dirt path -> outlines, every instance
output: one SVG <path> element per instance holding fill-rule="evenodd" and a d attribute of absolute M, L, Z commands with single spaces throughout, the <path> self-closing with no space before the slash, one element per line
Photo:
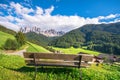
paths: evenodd
<path fill-rule="evenodd" d="M 26 52 L 26 50 L 28 47 L 29 46 L 25 47 L 23 50 L 15 51 L 6 51 L 4 52 L 8 55 L 18 55 L 22 57 L 23 57 L 23 52 Z"/>

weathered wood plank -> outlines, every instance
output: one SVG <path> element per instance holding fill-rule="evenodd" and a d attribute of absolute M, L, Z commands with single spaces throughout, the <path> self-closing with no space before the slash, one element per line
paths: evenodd
<path fill-rule="evenodd" d="M 29 53 L 25 52 L 24 55 L 26 64 L 28 65 L 32 65 L 35 66 L 35 65 L 39 66 L 37 65 L 42 66 L 61 66 L 62 67 L 67 66 L 74 67 L 78 67 L 83 66 L 81 67 L 86 67 L 90 66 L 89 62 L 92 62 L 93 56 L 89 55 L 85 55 L 77 54 L 76 55 L 72 54 L 62 54 L 48 53 Z"/>
<path fill-rule="evenodd" d="M 72 63 L 68 62 L 54 62 L 48 61 L 50 62 L 46 61 L 40 61 L 36 62 L 37 64 L 37 66 L 56 66 L 54 65 L 59 66 L 73 66 L 78 67 L 78 63 L 74 63 L 70 62 Z M 34 61 L 26 61 L 27 63 L 27 65 L 34 65 Z"/>
<path fill-rule="evenodd" d="M 81 55 L 82 57 L 81 61 L 84 61 L 89 62 L 93 60 L 93 56 L 89 55 Z"/>
<path fill-rule="evenodd" d="M 65 60 L 79 60 L 80 55 L 78 56 L 79 55 L 67 54 L 58 54 L 52 53 L 54 54 L 46 53 L 24 53 L 24 57 L 27 58 L 34 58 L 34 54 L 35 56 L 35 58 L 44 59 L 52 59 Z"/>
<path fill-rule="evenodd" d="M 43 60 L 45 61 L 41 60 L 43 61 L 39 60 L 35 62 L 37 63 L 37 64 L 49 62 L 50 63 L 79 63 L 79 61 L 59 61 L 57 60 L 58 61 L 54 60 L 56 61 L 51 60 L 47 61 L 49 60 Z M 28 63 L 34 63 L 34 60 L 25 60 L 27 64 Z"/>

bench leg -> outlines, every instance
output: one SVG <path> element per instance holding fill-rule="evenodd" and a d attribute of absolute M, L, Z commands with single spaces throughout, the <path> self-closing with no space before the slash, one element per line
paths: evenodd
<path fill-rule="evenodd" d="M 35 66 L 35 72 L 34 79 L 32 80 L 36 80 L 37 68 L 37 66 Z"/>
<path fill-rule="evenodd" d="M 70 73 L 68 72 L 66 72 L 67 74 L 66 80 L 68 80 L 69 76 Z"/>
<path fill-rule="evenodd" d="M 80 68 L 80 79 L 78 80 L 82 80 L 82 70 Z"/>

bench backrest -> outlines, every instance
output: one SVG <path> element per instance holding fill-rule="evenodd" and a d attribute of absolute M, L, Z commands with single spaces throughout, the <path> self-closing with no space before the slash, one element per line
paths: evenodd
<path fill-rule="evenodd" d="M 80 55 L 76 54 L 78 55 L 70 54 L 62 54 L 48 53 L 38 53 L 24 52 L 24 56 L 26 64 L 29 65 L 44 66 L 63 66 L 64 68 L 64 66 L 68 67 L 66 66 L 71 67 L 78 67 L 78 69 L 81 65 L 81 62 L 85 67 L 87 63 L 88 65 L 88 62 L 92 59 L 90 57 L 86 56 L 87 57 Z"/>

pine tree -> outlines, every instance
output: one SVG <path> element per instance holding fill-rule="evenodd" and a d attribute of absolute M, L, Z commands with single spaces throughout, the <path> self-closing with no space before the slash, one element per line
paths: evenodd
<path fill-rule="evenodd" d="M 21 46 L 25 44 L 26 38 L 25 40 L 25 35 L 21 32 L 20 31 L 15 35 L 17 36 L 15 36 L 17 41 L 19 44 L 19 46 Z"/>

